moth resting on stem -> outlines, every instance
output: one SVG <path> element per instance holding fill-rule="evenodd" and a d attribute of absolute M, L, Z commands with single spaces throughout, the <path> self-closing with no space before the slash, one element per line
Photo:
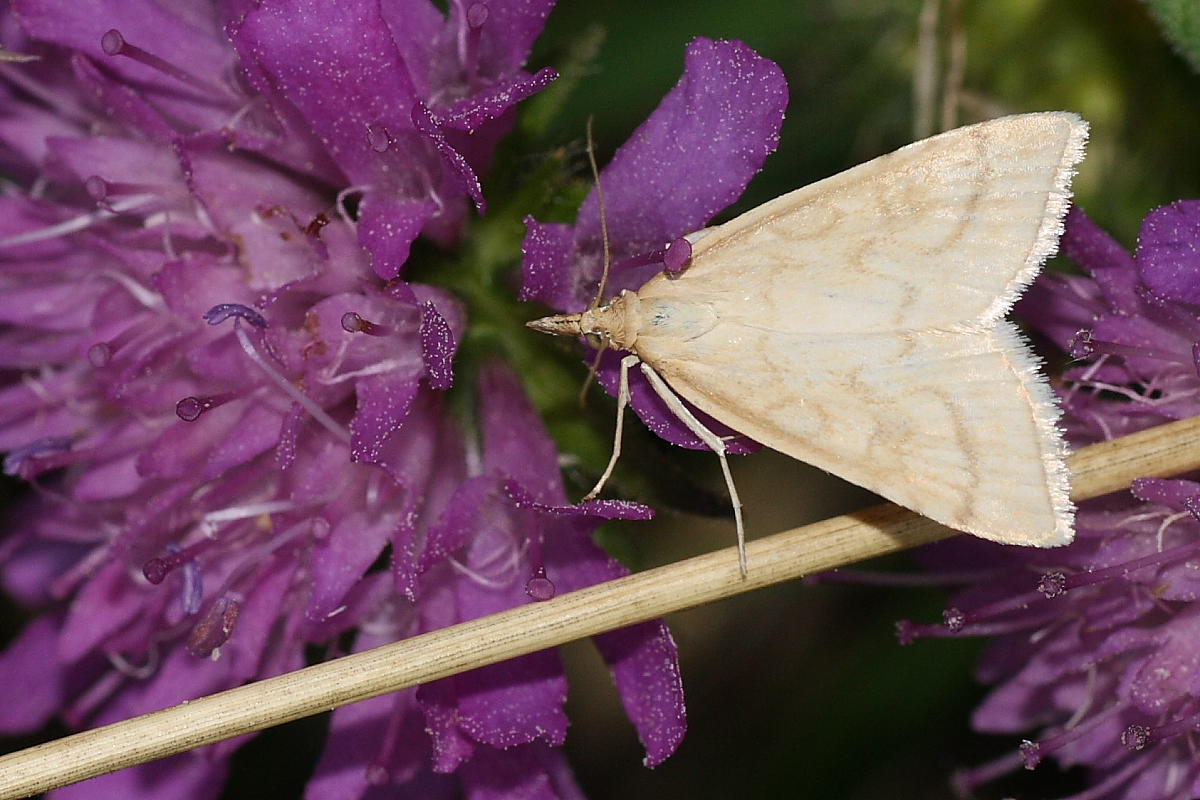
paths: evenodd
<path fill-rule="evenodd" d="M 1013 545 L 1056 546 L 1071 542 L 1075 524 L 1057 405 L 1025 341 L 1005 315 L 1057 247 L 1075 165 L 1082 159 L 1088 124 L 1071 112 L 1046 112 L 1000 118 L 940 134 L 783 196 L 690 239 L 693 245 L 689 267 L 679 275 L 663 273 L 601 305 L 602 293 L 583 312 L 545 317 L 527 325 L 555 335 L 598 337 L 600 345 L 628 352 L 621 362 L 613 456 L 589 498 L 601 491 L 619 455 L 624 407 L 630 402 L 629 372 L 635 365 L 674 415 L 718 456 L 734 508 L 741 572 L 747 574 L 744 527 L 723 440 L 700 422 L 683 401 L 773 449 L 825 469 L 956 530 Z M 606 240 L 602 294 L 610 268 Z"/>

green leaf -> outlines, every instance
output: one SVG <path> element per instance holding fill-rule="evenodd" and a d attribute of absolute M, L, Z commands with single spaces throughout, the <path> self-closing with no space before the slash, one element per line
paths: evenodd
<path fill-rule="evenodd" d="M 1186 57 L 1196 70 L 1200 72 L 1200 5 L 1194 0 L 1145 0 L 1167 37 L 1181 54 Z"/>

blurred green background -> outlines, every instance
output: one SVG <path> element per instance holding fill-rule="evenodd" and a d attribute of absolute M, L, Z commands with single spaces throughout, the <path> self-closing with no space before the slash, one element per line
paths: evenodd
<path fill-rule="evenodd" d="M 562 148 L 581 186 L 588 180 L 581 145 L 586 118 L 594 114 L 598 157 L 604 162 L 679 78 L 685 44 L 695 35 L 740 39 L 781 66 L 792 89 L 781 145 L 731 214 L 869 159 L 943 127 L 1021 111 L 1069 109 L 1092 123 L 1091 143 L 1076 182 L 1077 200 L 1098 222 L 1131 247 L 1145 211 L 1178 198 L 1199 196 L 1200 78 L 1163 37 L 1144 4 L 1135 0 L 696 0 L 685 3 L 660 0 L 564 2 L 554 12 L 531 60 L 531 67 L 575 65 L 563 77 L 576 85 L 548 120 L 538 146 Z M 984 691 L 971 678 L 980 642 L 937 640 L 900 648 L 891 632 L 896 619 L 938 620 L 946 598 L 942 589 L 794 583 L 674 616 L 670 621 L 680 648 L 691 728 L 677 755 L 653 771 L 641 767 L 642 753 L 598 659 L 586 643 L 565 649 L 572 680 L 569 756 L 591 798 L 939 798 L 952 796 L 948 776 L 958 766 L 978 764 L 1015 749 L 1017 738 L 971 735 L 968 717 Z M 641 496 L 638 472 L 665 475 L 650 496 L 662 500 L 664 482 L 708 488 L 713 495 L 670 503 L 658 521 L 606 534 L 615 547 L 636 566 L 660 563 L 732 543 L 731 523 L 670 510 L 724 509 L 712 455 L 680 451 L 632 430 L 633 442 L 614 487 Z M 867 495 L 788 459 L 762 453 L 734 463 L 752 535 L 769 533 L 870 503 Z M 226 798 L 299 796 L 326 722 L 320 717 L 267 732 L 239 751 Z M 1047 765 L 988 787 L 979 797 L 1055 797 L 1083 788 L 1082 776 Z M 594 392 L 587 413 L 542 399 L 555 438 L 569 442 L 579 419 L 602 440 L 610 436 L 612 405 Z M 867 566 L 879 571 L 912 572 L 905 557 Z M 584 372 L 569 354 L 559 356 L 582 381 Z M 1185 15 L 1195 1 L 1162 3 Z"/>

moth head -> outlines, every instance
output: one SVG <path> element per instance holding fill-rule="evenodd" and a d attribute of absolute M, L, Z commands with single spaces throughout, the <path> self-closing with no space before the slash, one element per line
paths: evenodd
<path fill-rule="evenodd" d="M 581 325 L 582 313 L 554 315 L 532 320 L 526 323 L 527 327 L 547 334 L 564 336 L 579 337 L 586 334 Z"/>

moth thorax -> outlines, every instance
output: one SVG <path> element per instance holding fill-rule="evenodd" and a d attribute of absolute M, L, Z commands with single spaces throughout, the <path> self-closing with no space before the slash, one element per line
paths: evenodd
<path fill-rule="evenodd" d="M 636 342 L 638 329 L 637 318 L 638 298 L 636 294 L 623 290 L 620 295 L 604 306 L 583 312 L 581 323 L 581 327 L 585 333 L 593 333 L 606 339 L 614 349 L 632 351 Z"/>

